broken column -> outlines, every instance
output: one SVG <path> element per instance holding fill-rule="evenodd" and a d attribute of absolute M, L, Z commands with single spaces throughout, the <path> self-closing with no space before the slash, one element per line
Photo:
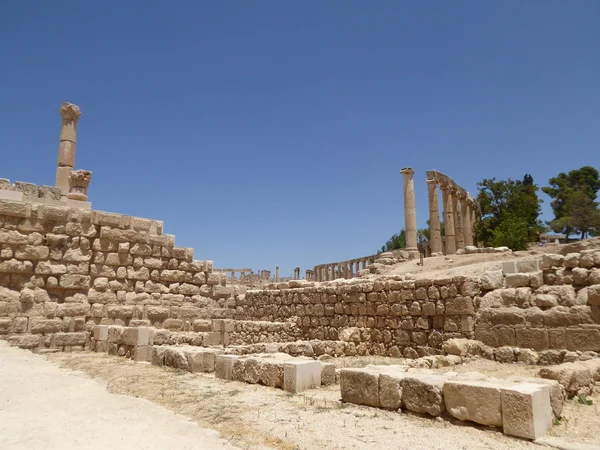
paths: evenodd
<path fill-rule="evenodd" d="M 427 179 L 426 181 L 428 185 L 429 208 L 430 216 L 430 242 L 432 255 L 433 254 L 442 252 L 442 246 L 441 227 L 439 213 L 439 206 L 438 183 L 436 179 Z"/>
<path fill-rule="evenodd" d="M 56 186 L 60 188 L 64 196 L 68 195 L 70 186 L 69 181 L 74 165 L 76 149 L 76 130 L 78 121 L 81 115 L 81 111 L 77 105 L 64 102 L 61 106 L 59 111 L 61 115 L 62 119 L 58 158 L 58 164 L 56 176 Z"/>
<path fill-rule="evenodd" d="M 455 233 L 454 222 L 453 199 L 453 194 L 448 184 L 441 184 L 444 212 L 445 234 L 445 249 L 447 255 L 454 254 L 456 253 L 456 248 Z"/>
<path fill-rule="evenodd" d="M 403 175 L 404 197 L 405 234 L 406 236 L 406 251 L 414 254 L 418 253 L 417 242 L 417 237 L 416 214 L 415 207 L 414 176 L 414 170 L 410 167 L 401 169 L 400 173 Z"/>

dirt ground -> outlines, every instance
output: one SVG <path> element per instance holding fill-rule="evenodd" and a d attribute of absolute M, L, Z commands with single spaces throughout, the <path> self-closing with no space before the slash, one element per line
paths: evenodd
<path fill-rule="evenodd" d="M 82 352 L 78 353 L 56 353 L 45 356 L 51 361 L 61 366 L 82 372 L 106 385 L 108 391 L 149 400 L 197 422 L 200 426 L 217 430 L 228 444 L 246 449 L 366 449 L 383 448 L 406 449 L 490 449 L 507 448 L 524 449 L 540 447 L 540 445 L 506 436 L 498 430 L 455 421 L 425 417 L 413 414 L 392 412 L 361 406 L 341 403 L 339 385 L 309 391 L 295 395 L 276 389 L 217 379 L 211 374 L 192 374 L 172 369 L 167 369 L 106 355 Z M 570 401 L 566 407 L 563 420 L 552 429 L 551 436 L 559 441 L 558 448 L 600 448 L 600 417 L 596 405 L 600 405 L 600 396 L 592 398 L 594 406 L 587 406 Z M 519 365 L 504 366 L 490 361 L 478 361 L 474 363 L 441 369 L 461 371 L 476 370 L 496 376 L 500 370 L 504 375 L 513 374 L 532 375 L 536 368 Z M 341 366 L 389 363 L 392 358 L 346 358 L 337 362 Z M 592 447 L 568 447 L 568 443 L 588 444 Z"/>

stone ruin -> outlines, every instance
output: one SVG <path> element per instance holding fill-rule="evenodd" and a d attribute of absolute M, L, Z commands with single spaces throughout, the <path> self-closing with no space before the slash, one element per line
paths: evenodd
<path fill-rule="evenodd" d="M 193 249 L 175 246 L 175 237 L 164 233 L 161 221 L 91 210 L 86 199 L 89 175 L 73 172 L 75 136 L 61 133 L 61 152 L 72 151 L 72 159 L 60 161 L 57 176 L 60 191 L 49 189 L 25 190 L 20 183 L 0 191 L 0 336 L 12 345 L 38 352 L 89 350 L 194 372 L 214 372 L 219 378 L 269 386 L 293 392 L 339 382 L 342 401 L 401 411 L 405 410 L 437 416 L 447 414 L 458 419 L 502 428 L 507 434 L 534 439 L 544 434 L 559 415 L 564 398 L 591 393 L 600 377 L 600 244 L 563 255 L 548 254 L 506 264 L 503 271 L 490 271 L 479 277 L 453 276 L 412 280 L 403 276 L 340 279 L 319 282 L 296 279 L 270 284 L 266 289 L 248 290 L 243 286 L 228 286 L 224 274 L 215 272 L 212 261 L 194 259 Z M 433 374 L 430 369 L 458 364 L 474 358 L 485 358 L 504 363 L 520 362 L 540 366 L 538 377 L 531 379 L 492 379 L 483 375 Z M 460 223 L 453 234 L 446 232 L 446 252 L 453 242 L 460 250 L 456 231 L 460 229 L 464 247 L 469 247 L 469 219 L 457 219 L 455 202 L 462 217 L 471 217 L 476 207 L 437 171 L 427 178 L 441 182 L 447 223 Z M 397 358 L 397 365 L 336 370 L 327 357 L 379 355 Z M 410 198 L 412 173 L 404 169 L 406 192 Z M 66 194 L 66 172 L 71 181 Z"/>

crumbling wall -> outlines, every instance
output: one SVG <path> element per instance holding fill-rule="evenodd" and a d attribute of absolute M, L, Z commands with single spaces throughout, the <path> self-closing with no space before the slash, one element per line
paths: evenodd
<path fill-rule="evenodd" d="M 225 286 L 223 276 L 212 272 L 213 262 L 193 260 L 193 249 L 175 246 L 174 236 L 163 233 L 163 222 L 97 211 L 19 201 L 0 200 L 0 335 L 9 335 L 9 341 L 24 348 L 85 346 L 90 329 L 96 324 L 145 325 L 180 331 L 194 330 L 194 320 L 207 317 L 224 318 L 230 316 L 235 305 L 232 299 L 233 288 Z"/>

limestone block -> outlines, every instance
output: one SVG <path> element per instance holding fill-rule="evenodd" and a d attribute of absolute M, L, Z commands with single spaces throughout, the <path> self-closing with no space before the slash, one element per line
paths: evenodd
<path fill-rule="evenodd" d="M 533 259 L 535 260 L 524 261 L 520 261 L 516 262 L 516 266 L 517 272 L 521 273 L 525 273 L 536 272 L 540 270 L 540 265 L 541 261 L 538 259 Z"/>
<path fill-rule="evenodd" d="M 185 281 L 186 272 L 178 270 L 162 270 L 160 274 L 160 281 L 173 282 L 181 282 Z"/>
<path fill-rule="evenodd" d="M 506 261 L 502 262 L 502 270 L 504 274 L 512 274 L 517 273 L 517 270 L 515 261 Z"/>
<path fill-rule="evenodd" d="M 526 273 L 513 273 L 511 274 L 507 274 L 505 279 L 506 287 L 511 288 L 528 287 L 530 284 L 530 276 Z"/>
<path fill-rule="evenodd" d="M 30 332 L 33 334 L 40 334 L 55 333 L 61 331 L 63 326 L 63 322 L 60 318 L 51 319 L 32 317 L 29 321 Z"/>
<path fill-rule="evenodd" d="M 542 256 L 541 269 L 544 270 L 555 268 L 562 268 L 564 263 L 564 256 L 557 254 L 543 254 Z"/>
<path fill-rule="evenodd" d="M 122 339 L 122 343 L 126 345 L 133 346 L 145 346 L 152 345 L 152 339 L 153 329 L 149 327 L 126 327 L 123 331 Z"/>
<path fill-rule="evenodd" d="M 65 289 L 81 290 L 85 290 L 89 289 L 91 280 L 90 276 L 82 275 L 70 274 L 66 274 L 60 276 L 59 286 Z"/>
<path fill-rule="evenodd" d="M 189 368 L 190 372 L 215 372 L 215 360 L 217 352 L 213 350 L 203 349 L 195 349 L 187 354 Z"/>
<path fill-rule="evenodd" d="M 153 346 L 136 346 L 133 350 L 133 355 L 132 360 L 139 362 L 153 362 Z"/>
<path fill-rule="evenodd" d="M 456 315 L 469 315 L 474 313 L 473 301 L 471 297 L 456 297 L 446 299 L 445 306 L 445 312 L 447 316 Z"/>
<path fill-rule="evenodd" d="M 476 422 L 483 425 L 494 426 L 502 426 L 502 398 L 501 394 L 504 384 L 498 381 L 486 381 L 450 380 L 444 384 L 443 390 L 445 405 L 446 408 L 451 415 L 459 420 Z"/>
<path fill-rule="evenodd" d="M 58 317 L 67 317 L 88 316 L 90 311 L 90 305 L 87 303 L 63 303 L 58 305 L 55 315 Z"/>
<path fill-rule="evenodd" d="M 366 369 L 361 369 L 349 368 L 340 370 L 340 382 L 342 401 L 350 403 L 379 407 L 379 371 Z"/>
<path fill-rule="evenodd" d="M 109 326 L 105 325 L 98 325 L 93 327 L 93 339 L 99 341 L 107 341 L 108 339 L 108 332 Z"/>
<path fill-rule="evenodd" d="M 288 392 L 296 393 L 317 387 L 321 385 L 321 365 L 320 361 L 289 361 L 284 363 L 284 390 Z"/>
<path fill-rule="evenodd" d="M 19 335 L 13 335 L 8 337 L 8 341 L 9 345 L 27 349 L 34 348 L 38 347 L 40 345 L 41 335 L 25 334 Z"/>
<path fill-rule="evenodd" d="M 171 367 L 182 370 L 189 371 L 189 365 L 187 357 L 182 349 L 178 347 L 169 347 L 165 349 L 164 360 L 164 366 Z"/>
<path fill-rule="evenodd" d="M 215 377 L 227 380 L 233 380 L 233 368 L 234 362 L 240 358 L 240 356 L 234 355 L 216 355 L 215 360 Z"/>
<path fill-rule="evenodd" d="M 0 230 L 0 243 L 13 244 L 20 245 L 24 245 L 28 243 L 28 236 L 25 234 L 23 234 L 16 230 Z"/>
<path fill-rule="evenodd" d="M 113 344 L 121 344 L 123 343 L 122 338 L 123 338 L 124 328 L 120 326 L 109 326 L 108 328 L 107 339 L 108 343 Z"/>
<path fill-rule="evenodd" d="M 401 408 L 402 404 L 402 387 L 404 379 L 407 375 L 404 370 L 384 370 L 379 377 L 379 401 L 382 408 L 393 410 L 397 410 Z"/>
<path fill-rule="evenodd" d="M 13 187 L 15 191 L 22 192 L 24 196 L 31 197 L 39 197 L 38 188 L 36 184 L 26 182 L 16 181 Z"/>
<path fill-rule="evenodd" d="M 153 365 L 158 365 L 156 366 L 163 367 L 164 365 L 164 360 L 166 351 L 166 347 L 160 346 L 155 344 L 152 348 L 152 354 L 151 361 Z"/>
<path fill-rule="evenodd" d="M 593 386 L 593 378 L 590 369 L 581 363 L 569 363 L 571 362 L 553 366 L 543 367 L 538 371 L 538 375 L 543 378 L 559 381 L 565 390 L 566 394 L 569 398 L 579 393 L 590 393 Z"/>
<path fill-rule="evenodd" d="M 0 273 L 22 274 L 25 275 L 33 273 L 33 263 L 30 261 L 19 261 L 15 259 L 9 259 L 11 260 L 6 260 L 0 263 Z"/>
<path fill-rule="evenodd" d="M 531 439 L 536 439 L 544 435 L 552 426 L 553 422 L 552 409 L 550 399 L 550 390 L 549 386 L 539 384 L 527 383 L 515 383 L 515 384 L 502 390 L 502 411 L 503 433 L 519 437 Z"/>
<path fill-rule="evenodd" d="M 196 332 L 208 332 L 213 331 L 212 325 L 212 321 L 209 319 L 195 319 L 193 323 L 195 333 Z"/>
<path fill-rule="evenodd" d="M 572 268 L 579 267 L 580 253 L 568 253 L 564 258 L 564 266 L 568 268 Z"/>
<path fill-rule="evenodd" d="M 502 271 L 489 271 L 484 273 L 481 277 L 481 285 L 482 289 L 486 290 L 490 290 L 502 288 L 504 280 L 504 276 Z"/>
<path fill-rule="evenodd" d="M 560 417 L 563 409 L 564 402 L 566 399 L 565 391 L 562 385 L 558 381 L 549 379 L 529 377 L 511 376 L 506 380 L 517 383 L 525 383 L 542 384 L 549 387 L 550 401 L 554 417 Z"/>
<path fill-rule="evenodd" d="M 52 337 L 51 345 L 54 347 L 79 346 L 82 346 L 86 344 L 89 334 L 88 332 L 77 332 L 73 333 L 54 333 Z"/>
<path fill-rule="evenodd" d="M 336 380 L 336 372 L 335 365 L 332 363 L 321 362 L 321 385 L 330 385 L 335 384 Z"/>
<path fill-rule="evenodd" d="M 588 291 L 587 289 L 588 295 L 588 305 L 595 306 L 600 306 L 600 284 L 595 284 L 593 285 L 588 287 Z"/>
<path fill-rule="evenodd" d="M 66 274 L 67 270 L 66 266 L 63 264 L 54 263 L 50 261 L 39 261 L 35 268 L 35 273 L 43 275 L 59 275 Z"/>
<path fill-rule="evenodd" d="M 443 385 L 449 378 L 448 376 L 413 372 L 407 374 L 403 381 L 402 396 L 402 403 L 404 408 L 411 411 L 419 413 L 427 413 L 433 416 L 439 416 L 445 411 L 445 407 L 443 397 Z"/>
<path fill-rule="evenodd" d="M 279 388 L 283 388 L 284 384 L 284 371 L 283 362 L 279 361 L 271 361 L 267 358 L 262 360 L 258 370 L 259 379 L 259 383 L 270 387 Z"/>
<path fill-rule="evenodd" d="M 208 332 L 205 337 L 204 340 L 204 345 L 210 346 L 215 345 L 219 345 L 223 344 L 221 339 L 222 337 L 220 332 Z"/>

